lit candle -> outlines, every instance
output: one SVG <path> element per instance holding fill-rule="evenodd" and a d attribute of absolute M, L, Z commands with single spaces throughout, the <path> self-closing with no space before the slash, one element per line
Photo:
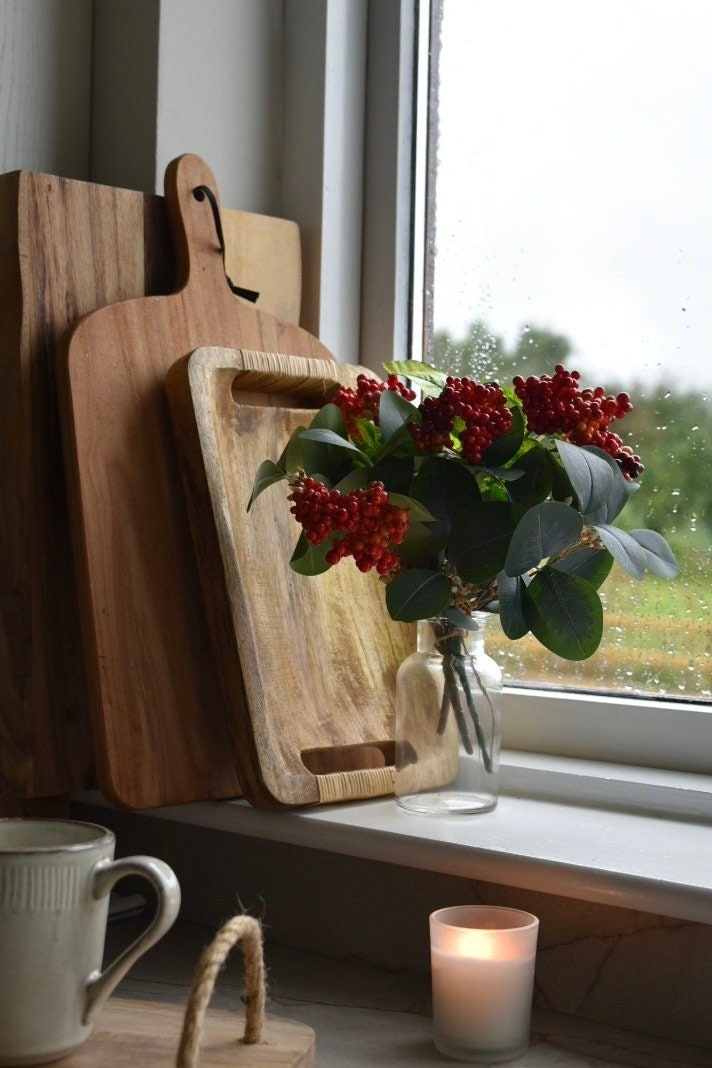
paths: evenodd
<path fill-rule="evenodd" d="M 486 906 L 463 906 L 438 910 L 430 916 L 434 1037 L 435 1045 L 443 1054 L 465 1061 L 506 1061 L 520 1056 L 528 1047 L 535 956 L 539 920 L 531 914 L 512 909 Z"/>

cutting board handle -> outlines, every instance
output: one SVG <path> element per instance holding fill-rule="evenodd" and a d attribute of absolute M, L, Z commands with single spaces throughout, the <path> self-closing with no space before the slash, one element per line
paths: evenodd
<path fill-rule="evenodd" d="M 391 765 L 315 775 L 319 795 L 319 803 L 328 803 L 369 798 L 394 794 L 395 767 Z"/>
<path fill-rule="evenodd" d="M 219 212 L 220 206 L 219 192 L 214 175 L 206 163 L 197 155 L 185 154 L 172 161 L 167 167 L 164 180 L 164 188 L 168 213 L 171 225 L 177 265 L 177 288 L 181 290 L 197 285 L 212 289 L 215 295 L 222 294 L 227 302 L 237 299 L 231 290 L 225 272 L 223 257 L 210 199 L 196 192 L 202 186 L 211 190 Z"/>

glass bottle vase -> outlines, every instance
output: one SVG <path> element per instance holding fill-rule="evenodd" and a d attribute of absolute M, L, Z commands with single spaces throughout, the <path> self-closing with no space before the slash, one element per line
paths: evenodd
<path fill-rule="evenodd" d="M 436 815 L 468 815 L 493 810 L 497 804 L 500 737 L 500 697 L 502 689 L 502 674 L 497 664 L 484 651 L 485 628 L 492 616 L 478 612 L 471 617 L 476 630 L 455 627 L 446 617 L 418 621 L 417 650 L 400 665 L 396 685 L 396 759 L 395 794 L 399 806 L 414 812 Z"/>

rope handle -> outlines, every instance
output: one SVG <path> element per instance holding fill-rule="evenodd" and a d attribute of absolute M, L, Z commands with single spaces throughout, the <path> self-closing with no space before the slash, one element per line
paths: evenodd
<path fill-rule="evenodd" d="M 213 941 L 202 953 L 197 966 L 186 1010 L 176 1062 L 176 1068 L 197 1068 L 199 1048 L 202 1036 L 205 1013 L 212 995 L 217 975 L 233 947 L 241 940 L 245 966 L 246 1000 L 245 1029 L 242 1043 L 255 1045 L 261 1041 L 266 997 L 261 924 L 253 917 L 241 914 L 231 918 L 218 931 Z"/>

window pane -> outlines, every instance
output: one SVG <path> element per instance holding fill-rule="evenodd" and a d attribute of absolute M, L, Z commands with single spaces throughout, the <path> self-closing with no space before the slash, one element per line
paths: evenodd
<path fill-rule="evenodd" d="M 637 583 L 615 566 L 602 591 L 605 609 L 604 640 L 596 656 L 578 665 L 555 659 L 531 639 L 501 643 L 500 659 L 510 680 L 709 700 L 712 695 L 711 668 L 712 388 L 712 6 L 705 0 L 598 0 L 588 5 L 560 0 L 443 0 L 437 90 L 437 155 L 433 283 L 434 363 L 455 373 L 510 383 L 513 374 L 551 374 L 557 361 L 581 372 L 583 385 L 630 392 L 636 411 L 611 427 L 643 458 L 642 489 L 617 522 L 661 530 L 673 546 L 684 571 L 673 583 L 650 576 Z"/>

